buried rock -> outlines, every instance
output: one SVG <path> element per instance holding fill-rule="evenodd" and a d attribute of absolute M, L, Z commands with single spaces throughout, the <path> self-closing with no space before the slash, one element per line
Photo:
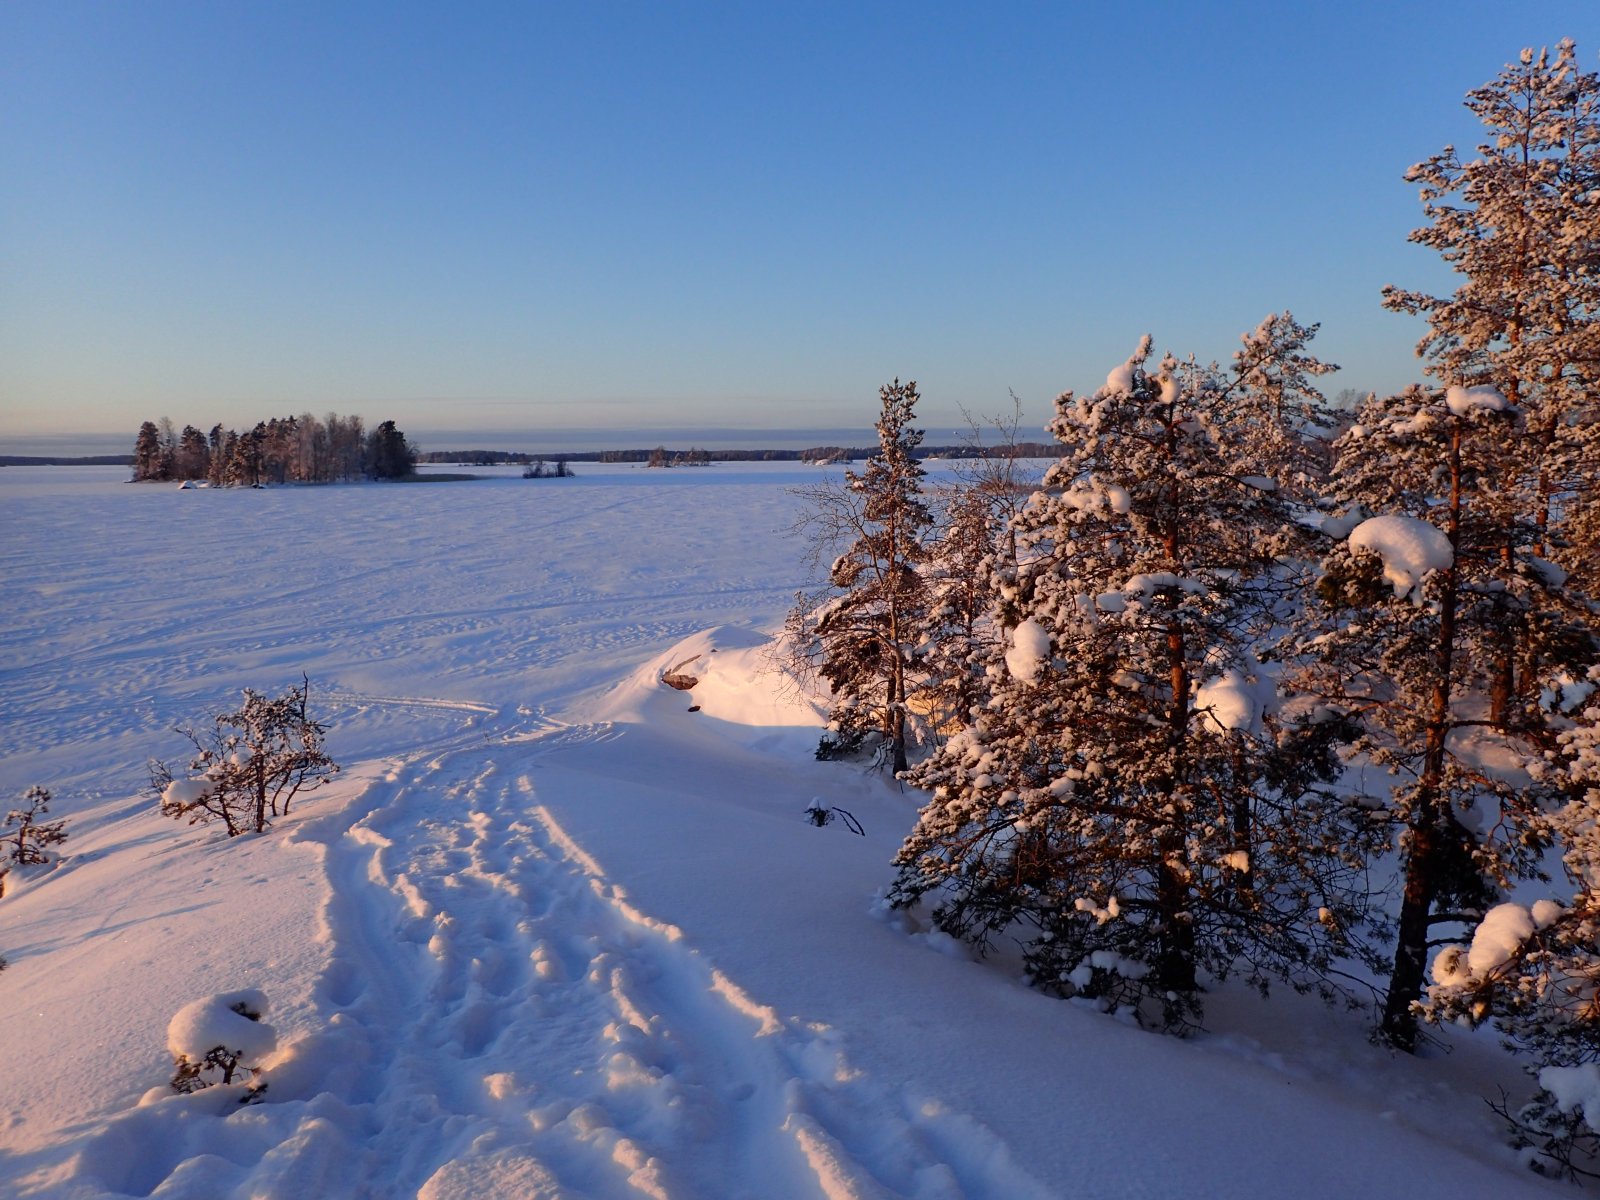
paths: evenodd
<path fill-rule="evenodd" d="M 660 681 L 667 686 L 682 691 L 688 691 L 694 688 L 700 681 L 699 677 L 685 673 L 684 668 L 695 662 L 701 656 L 695 655 L 669 668 L 663 672 Z"/>

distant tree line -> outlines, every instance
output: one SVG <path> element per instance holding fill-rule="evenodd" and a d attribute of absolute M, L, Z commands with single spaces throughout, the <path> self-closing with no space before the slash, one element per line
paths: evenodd
<path fill-rule="evenodd" d="M 134 481 L 206 481 L 216 487 L 399 478 L 413 473 L 419 456 L 393 421 L 385 421 L 368 433 L 360 416 L 342 417 L 332 412 L 322 419 L 308 413 L 260 422 L 243 433 L 215 424 L 207 435 L 191 424 L 177 431 L 169 418 L 144 422 L 137 435 L 132 464 Z"/>
<path fill-rule="evenodd" d="M 648 465 L 658 459 L 657 465 L 702 465 L 715 462 L 800 461 L 819 463 L 862 461 L 877 451 L 873 448 L 830 446 L 819 446 L 796 450 L 764 448 L 722 449 L 688 448 L 620 449 L 542 453 L 477 450 L 421 452 L 417 455 L 418 462 L 484 465 L 527 465 L 536 461 L 559 462 L 639 463 Z M 927 447 L 924 454 L 933 458 L 981 458 L 1001 455 L 1020 458 L 1054 458 L 1058 449 L 1052 444 L 1037 442 L 1018 442 L 1004 446 L 986 447 L 965 444 Z"/>

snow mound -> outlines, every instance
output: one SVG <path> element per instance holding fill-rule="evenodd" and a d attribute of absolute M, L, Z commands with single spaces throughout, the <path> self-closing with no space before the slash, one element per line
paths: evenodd
<path fill-rule="evenodd" d="M 173 1055 L 199 1061 L 215 1048 L 222 1047 L 249 1062 L 257 1062 L 276 1048 L 276 1033 L 272 1026 L 243 1014 L 252 1012 L 258 1018 L 266 1013 L 268 1003 L 266 995 L 256 988 L 211 995 L 186 1005 L 172 1018 L 167 1031 L 168 1047 Z"/>
<path fill-rule="evenodd" d="M 825 708 L 817 698 L 807 694 L 795 679 L 780 668 L 775 640 L 765 633 L 733 626 L 716 626 L 682 640 L 636 675 L 628 691 L 645 688 L 652 700 L 671 693 L 664 682 L 668 674 L 680 680 L 693 678 L 693 686 L 679 691 L 679 700 L 686 696 L 700 713 L 739 726 L 762 728 L 820 727 L 826 724 Z"/>
<path fill-rule="evenodd" d="M 1483 978 L 1507 962 L 1524 942 L 1533 934 L 1535 926 L 1529 910 L 1518 903 L 1504 903 L 1491 908 L 1486 914 L 1475 932 L 1467 958 L 1469 968 L 1474 977 Z"/>
<path fill-rule="evenodd" d="M 204 778 L 178 778 L 168 783 L 161 793 L 161 803 L 164 808 L 168 806 L 183 809 L 191 807 L 203 801 L 211 792 L 212 782 Z"/>
<path fill-rule="evenodd" d="M 1435 526 L 1423 520 L 1399 515 L 1381 515 L 1364 520 L 1351 531 L 1348 541 L 1351 548 L 1368 550 L 1378 555 L 1383 563 L 1385 579 L 1391 584 L 1398 598 L 1414 591 L 1428 572 L 1449 568 L 1453 562 L 1453 551 L 1447 536 Z"/>
<path fill-rule="evenodd" d="M 1560 1111 L 1581 1115 L 1586 1125 L 1593 1129 L 1600 1128 L 1600 1064 L 1588 1063 L 1570 1067 L 1552 1066 L 1544 1068 L 1537 1073 L 1540 1086 L 1550 1093 Z"/>

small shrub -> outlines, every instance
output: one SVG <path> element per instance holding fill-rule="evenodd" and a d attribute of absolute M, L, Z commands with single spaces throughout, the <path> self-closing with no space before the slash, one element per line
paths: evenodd
<path fill-rule="evenodd" d="M 805 812 L 806 819 L 816 827 L 824 827 L 839 819 L 851 832 L 865 837 L 864 829 L 858 820 L 846 810 L 836 807 L 824 807 L 819 799 L 813 799 L 810 806 Z"/>
<path fill-rule="evenodd" d="M 43 865 L 53 860 L 49 848 L 66 840 L 65 821 L 41 822 L 36 819 L 47 813 L 52 794 L 42 787 L 33 786 L 24 795 L 25 808 L 11 810 L 5 821 L 6 833 L 0 837 L 0 898 L 4 895 L 6 877 L 14 866 Z"/>
<path fill-rule="evenodd" d="M 151 786 L 159 798 L 162 815 L 195 823 L 222 820 L 230 836 L 266 830 L 272 817 L 286 815 L 296 794 L 322 785 L 341 768 L 322 750 L 325 727 L 309 715 L 309 682 L 306 678 L 274 700 L 246 688 L 243 704 L 237 711 L 216 716 L 213 729 L 204 737 L 190 726 L 177 728 L 196 748 L 187 777 L 177 778 L 166 764 L 156 759 L 151 762 Z"/>

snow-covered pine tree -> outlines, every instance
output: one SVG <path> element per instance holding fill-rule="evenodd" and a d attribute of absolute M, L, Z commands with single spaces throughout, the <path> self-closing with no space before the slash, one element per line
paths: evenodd
<path fill-rule="evenodd" d="M 1597 1175 L 1595 1159 L 1600 1157 L 1600 986 L 1600 666 L 1596 666 L 1585 679 L 1572 679 L 1546 691 L 1544 703 L 1567 727 L 1557 735 L 1553 752 L 1531 765 L 1542 783 L 1565 794 L 1565 801 L 1550 815 L 1550 824 L 1561 843 L 1564 874 L 1574 894 L 1566 904 L 1547 899 L 1528 905 L 1508 901 L 1490 909 L 1474 931 L 1470 945 L 1449 947 L 1435 959 L 1425 1009 L 1430 1020 L 1492 1021 L 1511 1047 L 1530 1056 L 1528 1070 L 1538 1083 L 1534 1098 L 1518 1110 L 1500 1109 L 1510 1122 L 1515 1143 L 1536 1152 L 1535 1167 L 1547 1173 Z"/>
<path fill-rule="evenodd" d="M 1519 527 L 1499 471 L 1525 432 L 1525 416 L 1494 388 L 1452 388 L 1443 393 L 1414 386 L 1397 397 L 1368 403 L 1336 445 L 1335 481 L 1347 511 L 1347 535 L 1324 559 L 1319 611 L 1304 647 L 1311 657 L 1306 684 L 1361 725 L 1352 750 L 1393 778 L 1390 795 L 1373 799 L 1397 833 L 1403 889 L 1393 965 L 1382 1025 L 1383 1036 L 1400 1049 L 1413 1049 L 1428 953 L 1444 934 L 1465 935 L 1513 878 L 1535 875 L 1550 833 L 1544 815 L 1555 794 L 1537 770 L 1550 735 L 1547 725 L 1530 706 L 1513 720 L 1497 719 L 1492 709 L 1504 659 L 1507 612 L 1522 613 L 1524 643 L 1536 662 L 1578 670 L 1592 658 L 1592 644 L 1562 590 L 1566 573 L 1532 552 L 1526 526 Z"/>
<path fill-rule="evenodd" d="M 1406 179 L 1419 183 L 1428 224 L 1411 233 L 1410 241 L 1436 249 L 1463 279 L 1449 297 L 1390 287 L 1383 292 L 1386 307 L 1427 317 L 1428 331 L 1417 348 L 1442 386 L 1493 385 L 1522 413 L 1522 437 L 1506 445 L 1496 468 L 1504 482 L 1498 499 L 1522 523 L 1536 552 L 1578 567 L 1584 550 L 1573 545 L 1568 521 L 1592 501 L 1600 465 L 1600 93 L 1600 76 L 1578 70 L 1574 43 L 1569 38 L 1551 52 L 1527 50 L 1488 84 L 1467 94 L 1466 105 L 1485 127 L 1476 157 L 1463 162 L 1452 146 L 1410 169 Z M 1493 719 L 1508 722 L 1516 696 L 1529 701 L 1545 668 L 1518 634 L 1524 615 L 1508 596 L 1491 700 Z"/>
<path fill-rule="evenodd" d="M 153 421 L 145 421 L 141 425 L 137 435 L 133 458 L 133 477 L 135 481 L 163 479 L 162 447 L 159 429 Z"/>
<path fill-rule="evenodd" d="M 1064 451 L 1016 523 L 1019 565 L 997 603 L 995 619 L 1011 631 L 972 724 L 905 776 L 934 793 L 900 852 L 893 902 L 904 907 L 930 894 L 938 927 L 985 948 L 1001 934 L 1021 939 L 1031 979 L 1050 990 L 1158 1010 L 1167 1028 L 1197 1019 L 1203 978 L 1241 970 L 1263 988 L 1272 976 L 1314 987 L 1350 945 L 1364 908 L 1361 820 L 1332 791 L 1338 723 L 1279 703 L 1273 668 L 1256 653 L 1276 638 L 1299 589 L 1292 561 L 1302 533 L 1279 481 L 1297 475 L 1283 452 L 1323 416 L 1312 378 L 1326 368 L 1303 353 L 1312 332 L 1284 313 L 1248 335 L 1232 372 L 1170 358 L 1149 371 L 1150 338 L 1091 396 L 1061 395 L 1051 429 Z"/>
<path fill-rule="evenodd" d="M 880 735 L 895 773 L 907 769 L 908 693 L 916 677 L 914 657 L 925 627 L 926 589 L 919 568 L 925 557 L 923 541 L 932 520 L 921 489 L 924 472 L 914 454 L 924 435 L 911 425 L 918 396 L 914 380 L 903 384 L 897 379 L 880 389 L 879 449 L 868 459 L 864 471 L 846 470 L 843 486 L 821 485 L 800 491 L 810 505 L 798 528 L 820 546 L 847 543 L 828 571 L 832 597 L 798 622 L 801 642 L 814 642 L 819 659 L 816 670 L 833 688 L 831 724 L 840 745 L 849 745 L 869 733 Z"/>

